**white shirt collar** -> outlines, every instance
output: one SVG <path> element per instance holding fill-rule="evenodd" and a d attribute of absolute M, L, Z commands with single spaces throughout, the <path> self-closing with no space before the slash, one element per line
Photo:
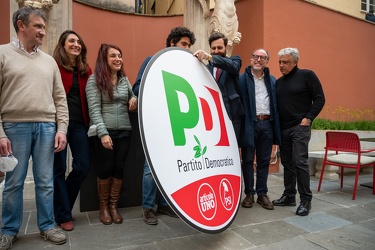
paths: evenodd
<path fill-rule="evenodd" d="M 15 45 L 19 48 L 23 50 L 31 55 L 38 52 L 39 50 L 39 46 L 37 45 L 34 47 L 32 52 L 31 53 L 27 52 L 24 46 L 21 41 L 17 38 L 13 37 L 12 42 Z"/>

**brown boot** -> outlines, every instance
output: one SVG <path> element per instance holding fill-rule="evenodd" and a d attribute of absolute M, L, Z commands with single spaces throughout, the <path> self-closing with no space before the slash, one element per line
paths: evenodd
<path fill-rule="evenodd" d="M 111 178 L 105 179 L 101 179 L 97 178 L 98 191 L 100 206 L 100 220 L 103 224 L 107 225 L 112 224 L 112 219 L 109 213 L 108 206 L 110 194 L 111 186 Z"/>
<path fill-rule="evenodd" d="M 112 182 L 110 196 L 109 212 L 112 218 L 113 223 L 117 224 L 121 224 L 123 221 L 123 219 L 121 215 L 119 214 L 118 209 L 118 203 L 120 196 L 122 184 L 123 180 L 121 179 L 112 178 Z"/>

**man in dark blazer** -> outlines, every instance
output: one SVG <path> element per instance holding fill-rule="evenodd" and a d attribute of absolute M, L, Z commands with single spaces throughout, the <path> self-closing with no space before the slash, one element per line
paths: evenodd
<path fill-rule="evenodd" d="M 210 63 L 206 66 L 215 79 L 221 91 L 225 107 L 228 115 L 232 122 L 237 140 L 239 140 L 241 121 L 241 117 L 243 116 L 244 112 L 241 100 L 239 94 L 239 74 L 242 63 L 240 56 L 231 56 L 230 58 L 226 56 L 228 47 L 228 39 L 221 33 L 218 32 L 213 34 L 209 37 L 209 43 L 211 52 L 210 54 L 202 50 L 199 50 L 193 54 L 201 61 L 206 59 Z"/>
<path fill-rule="evenodd" d="M 268 67 L 269 55 L 268 51 L 262 49 L 258 49 L 252 52 L 250 60 L 250 66 L 246 67 L 245 72 L 239 76 L 240 95 L 244 106 L 245 114 L 242 124 L 239 145 L 240 143 L 242 158 L 242 171 L 244 180 L 246 196 L 242 203 L 242 207 L 251 208 L 254 202 L 254 195 L 257 194 L 257 201 L 264 209 L 273 210 L 274 206 L 267 194 L 268 191 L 267 184 L 271 153 L 273 144 L 279 145 L 280 140 L 280 131 L 277 107 L 275 77 L 271 75 Z M 256 158 L 256 184 L 254 181 L 254 158 Z"/>

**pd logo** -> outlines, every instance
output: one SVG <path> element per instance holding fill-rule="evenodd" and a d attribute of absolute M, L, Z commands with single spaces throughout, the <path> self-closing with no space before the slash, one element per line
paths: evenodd
<path fill-rule="evenodd" d="M 232 124 L 226 112 L 219 88 L 213 78 L 203 64 L 198 61 L 190 52 L 177 48 L 167 48 L 157 53 L 148 64 L 142 79 L 139 100 L 139 122 L 143 147 L 154 178 L 160 190 L 174 211 L 188 224 L 199 231 L 210 233 L 218 233 L 229 227 L 237 213 L 241 190 L 241 169 L 238 148 Z"/>
<path fill-rule="evenodd" d="M 184 146 L 186 143 L 185 129 L 193 129 L 198 123 L 200 114 L 199 111 L 199 104 L 197 101 L 197 97 L 191 85 L 183 78 L 165 71 L 162 71 L 166 97 L 174 142 L 175 146 Z M 206 86 L 210 98 L 214 101 L 215 107 L 214 107 L 219 119 L 220 133 L 219 142 L 215 145 L 220 146 L 229 146 L 228 136 L 226 129 L 221 101 L 219 92 Z M 213 124 L 212 113 L 207 100 L 203 97 L 199 97 L 201 110 L 204 121 L 205 128 L 208 132 L 213 129 Z M 180 109 L 180 100 L 184 98 L 186 97 L 188 109 L 187 111 Z M 185 95 L 180 98 L 181 94 Z"/>

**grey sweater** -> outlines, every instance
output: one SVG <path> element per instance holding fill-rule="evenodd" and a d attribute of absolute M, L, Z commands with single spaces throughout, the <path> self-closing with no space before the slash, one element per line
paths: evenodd
<path fill-rule="evenodd" d="M 40 51 L 31 55 L 11 43 L 0 46 L 0 138 L 6 137 L 5 133 L 2 126 L 2 122 L 54 122 L 58 125 L 56 130 L 66 132 L 69 120 L 66 96 L 62 82 L 59 69 L 54 59 L 50 56 L 42 51 Z"/>

